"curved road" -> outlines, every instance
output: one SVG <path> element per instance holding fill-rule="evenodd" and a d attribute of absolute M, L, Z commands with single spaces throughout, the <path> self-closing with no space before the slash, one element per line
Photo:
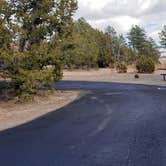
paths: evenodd
<path fill-rule="evenodd" d="M 48 114 L 33 121 L 15 128 L 0 132 L 0 165 L 5 166 L 166 166 L 166 88 L 154 86 L 111 83 L 91 82 L 78 82 L 63 81 L 55 85 L 58 89 L 69 90 L 69 89 L 78 90 L 89 90 L 90 92 L 78 100 L 59 110 Z"/>

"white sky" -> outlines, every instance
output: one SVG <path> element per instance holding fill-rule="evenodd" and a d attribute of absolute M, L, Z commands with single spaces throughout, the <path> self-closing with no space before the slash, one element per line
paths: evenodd
<path fill-rule="evenodd" d="M 158 34 L 161 30 L 163 25 L 166 24 L 166 0 L 78 0 L 79 4 L 79 8 L 76 14 L 75 18 L 83 17 L 94 27 L 103 30 L 105 29 L 107 25 L 110 25 L 114 27 L 119 33 L 123 33 L 124 34 L 128 32 L 132 25 L 139 25 L 145 29 L 148 33 L 148 35 L 152 37 L 156 40 L 158 41 Z"/>

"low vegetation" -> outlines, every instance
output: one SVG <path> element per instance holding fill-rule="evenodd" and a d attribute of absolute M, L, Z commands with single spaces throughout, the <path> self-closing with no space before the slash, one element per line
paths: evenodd
<path fill-rule="evenodd" d="M 139 73 L 153 73 L 155 70 L 155 64 L 153 60 L 151 58 L 147 57 L 143 57 L 139 58 L 136 62 L 136 68 Z"/>
<path fill-rule="evenodd" d="M 116 68 L 119 74 L 120 73 L 127 73 L 127 65 L 121 62 L 119 62 L 118 64 L 117 62 Z"/>

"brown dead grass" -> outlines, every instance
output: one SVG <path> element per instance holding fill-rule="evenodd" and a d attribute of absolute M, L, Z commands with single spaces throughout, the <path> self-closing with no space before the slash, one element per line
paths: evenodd
<path fill-rule="evenodd" d="M 41 116 L 50 112 L 53 111 L 57 110 L 62 107 L 72 102 L 77 99 L 80 95 L 81 93 L 77 91 L 64 91 L 66 92 L 60 91 L 56 91 L 54 95 L 52 95 L 45 97 L 36 97 L 34 101 L 33 102 L 23 103 L 16 103 L 13 101 L 0 101 L 0 130 L 2 130 L 16 126 L 30 121 Z"/>
<path fill-rule="evenodd" d="M 156 68 L 156 71 L 152 74 L 139 74 L 140 78 L 139 79 L 135 79 L 136 70 L 134 65 L 128 66 L 128 72 L 124 74 L 120 74 L 114 69 L 109 69 L 87 70 L 89 71 L 83 70 L 77 70 L 69 71 L 65 70 L 64 73 L 64 80 L 81 81 L 91 81 L 104 82 L 108 82 L 127 83 L 142 84 L 151 85 L 166 86 L 166 81 L 165 83 L 160 75 L 161 74 L 166 72 L 166 71 L 163 71 L 157 70 L 159 68 L 166 68 L 166 59 L 161 59 L 161 64 L 157 65 Z"/>

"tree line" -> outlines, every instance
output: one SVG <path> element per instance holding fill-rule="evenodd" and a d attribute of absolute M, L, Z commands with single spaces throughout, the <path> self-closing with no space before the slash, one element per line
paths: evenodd
<path fill-rule="evenodd" d="M 54 83 L 62 78 L 62 68 L 84 68 L 113 67 L 116 62 L 123 62 L 126 64 L 132 64 L 141 56 L 150 57 L 153 61 L 157 62 L 160 55 L 155 41 L 147 36 L 146 32 L 140 26 L 133 26 L 126 36 L 119 35 L 113 27 L 108 26 L 105 31 L 102 31 L 95 29 L 83 18 L 74 21 L 73 16 L 77 9 L 77 0 L 1 0 L 0 3 L 0 77 L 7 80 L 5 85 L 2 89 L 6 88 L 8 91 L 15 96 L 19 96 L 19 98 L 28 99 L 35 95 L 41 87 L 47 88 L 51 88 Z M 162 46 L 166 47 L 166 28 L 165 25 L 163 30 L 160 34 L 161 42 Z"/>
<path fill-rule="evenodd" d="M 136 25 L 131 28 L 127 35 L 119 35 L 113 27 L 108 26 L 104 32 L 94 28 L 83 18 L 79 18 L 74 24 L 73 34 L 72 35 L 73 39 L 74 49 L 65 56 L 64 63 L 66 67 L 71 68 L 81 68 L 104 67 L 113 67 L 115 63 L 119 62 L 123 62 L 126 64 L 131 64 L 135 62 L 140 56 L 150 57 L 154 62 L 158 62 L 159 56 L 160 58 L 160 53 L 157 45 L 153 39 L 147 36 L 147 34 L 144 29 Z"/>

